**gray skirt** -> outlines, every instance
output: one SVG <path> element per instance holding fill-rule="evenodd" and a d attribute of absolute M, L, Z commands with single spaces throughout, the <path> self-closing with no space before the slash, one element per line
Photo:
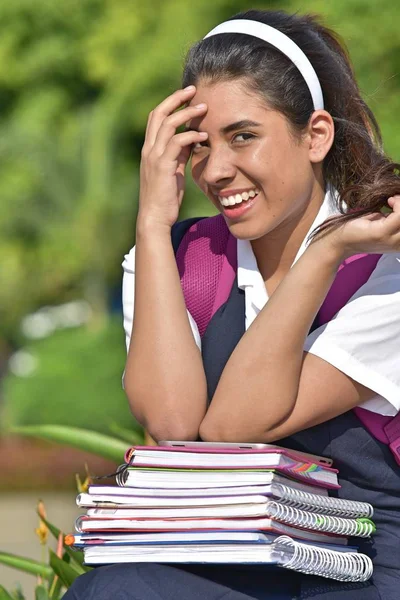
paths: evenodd
<path fill-rule="evenodd" d="M 379 593 L 371 582 L 360 584 L 346 584 L 310 576 L 302 576 L 287 570 L 255 567 L 195 565 L 175 566 L 149 563 L 112 565 L 96 568 L 78 578 L 64 596 L 62 600 L 304 600 L 308 598 L 315 600 L 381 600 Z"/>

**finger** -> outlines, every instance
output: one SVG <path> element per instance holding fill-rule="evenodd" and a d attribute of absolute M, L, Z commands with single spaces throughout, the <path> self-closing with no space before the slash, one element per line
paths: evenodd
<path fill-rule="evenodd" d="M 145 133 L 145 142 L 148 137 L 150 126 L 153 115 L 153 111 L 152 110 L 149 114 L 147 121 Z"/>
<path fill-rule="evenodd" d="M 178 160 L 181 152 L 183 148 L 191 146 L 192 144 L 204 142 L 207 138 L 208 134 L 204 132 L 199 132 L 191 130 L 189 131 L 177 134 L 169 141 L 161 158 L 162 162 L 173 162 Z"/>
<path fill-rule="evenodd" d="M 388 199 L 387 204 L 395 211 L 400 211 L 400 195 L 396 195 L 389 198 Z"/>
<path fill-rule="evenodd" d="M 149 118 L 146 133 L 145 145 L 151 148 L 154 144 L 158 131 L 164 119 L 193 97 L 195 93 L 196 89 L 193 85 L 187 88 L 178 90 L 169 96 L 154 109 L 151 114 L 151 118 Z"/>
<path fill-rule="evenodd" d="M 400 231 L 400 197 L 397 197 L 391 204 L 392 212 L 386 215 L 385 221 L 383 226 L 385 234 L 390 236 L 395 235 Z"/>
<path fill-rule="evenodd" d="M 372 222 L 373 221 L 381 221 L 383 222 L 387 216 L 386 214 L 378 213 L 373 213 L 365 215 L 361 218 L 361 219 Z"/>
<path fill-rule="evenodd" d="M 195 106 L 191 106 L 181 110 L 165 118 L 158 131 L 154 145 L 155 151 L 161 154 L 165 149 L 167 145 L 176 133 L 177 128 L 194 119 L 204 116 L 207 110 L 207 105 L 203 103 Z"/>

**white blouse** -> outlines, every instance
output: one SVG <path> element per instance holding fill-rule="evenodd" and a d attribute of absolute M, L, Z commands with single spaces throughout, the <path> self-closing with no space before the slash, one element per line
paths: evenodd
<path fill-rule="evenodd" d="M 305 339 L 304 350 L 318 356 L 364 386 L 377 393 L 374 397 L 360 406 L 376 413 L 393 416 L 400 410 L 400 254 L 386 254 L 381 257 L 369 279 L 350 299 L 331 321 L 317 329 Z M 259 270 L 250 242 L 246 240 L 237 240 L 238 264 L 238 286 L 245 291 L 245 324 L 247 329 L 268 301 L 268 297 L 264 282 Z M 132 248 L 123 261 L 123 302 L 124 324 L 127 348 L 129 347 L 133 316 L 135 276 L 135 248 Z M 330 216 L 336 213 L 330 195 L 327 194 L 319 212 L 308 233 Z M 188 316 L 196 343 L 201 349 L 201 340 L 196 323 L 188 311 Z M 307 234 L 297 254 L 293 265 L 304 252 L 307 246 Z"/>

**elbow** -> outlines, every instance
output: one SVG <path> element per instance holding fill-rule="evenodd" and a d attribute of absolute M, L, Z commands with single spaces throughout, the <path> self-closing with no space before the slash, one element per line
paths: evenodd
<path fill-rule="evenodd" d="M 194 441 L 198 440 L 199 436 L 198 428 L 192 428 L 183 423 L 181 423 L 177 420 L 160 420 L 160 422 L 152 422 L 146 429 L 150 435 L 157 443 L 161 441 Z"/>
<path fill-rule="evenodd" d="M 199 429 L 199 433 L 201 440 L 206 442 L 241 443 L 264 443 L 270 441 L 270 434 L 264 429 L 256 427 L 254 423 L 249 423 L 247 428 L 243 422 L 234 422 L 231 420 L 226 420 L 223 422 L 208 421 L 206 417 L 201 424 Z"/>
<path fill-rule="evenodd" d="M 228 423 L 222 424 L 209 422 L 206 417 L 201 424 L 199 430 L 199 434 L 202 441 L 215 443 L 220 442 L 225 442 L 223 443 L 232 442 L 236 443 L 245 442 L 249 442 L 249 440 L 244 439 L 245 435 L 241 430 L 237 431 Z"/>
<path fill-rule="evenodd" d="M 162 441 L 194 441 L 199 439 L 199 423 L 194 422 L 191 417 L 185 418 L 182 414 L 171 409 L 166 408 L 169 403 L 165 402 L 164 409 L 154 404 L 142 394 L 138 394 L 136 390 L 132 390 L 125 380 L 125 392 L 128 399 L 130 410 L 134 417 L 152 439 L 157 442 Z"/>

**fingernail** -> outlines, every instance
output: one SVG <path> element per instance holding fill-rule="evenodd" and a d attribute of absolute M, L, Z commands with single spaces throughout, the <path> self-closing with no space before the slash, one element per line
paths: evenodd
<path fill-rule="evenodd" d="M 205 103 L 201 103 L 199 104 L 194 106 L 194 108 L 198 109 L 202 109 L 206 107 L 206 104 Z"/>
<path fill-rule="evenodd" d="M 191 85 L 187 86 L 185 89 L 184 87 L 184 91 L 188 91 L 196 89 L 195 88 L 195 86 L 194 85 Z"/>

